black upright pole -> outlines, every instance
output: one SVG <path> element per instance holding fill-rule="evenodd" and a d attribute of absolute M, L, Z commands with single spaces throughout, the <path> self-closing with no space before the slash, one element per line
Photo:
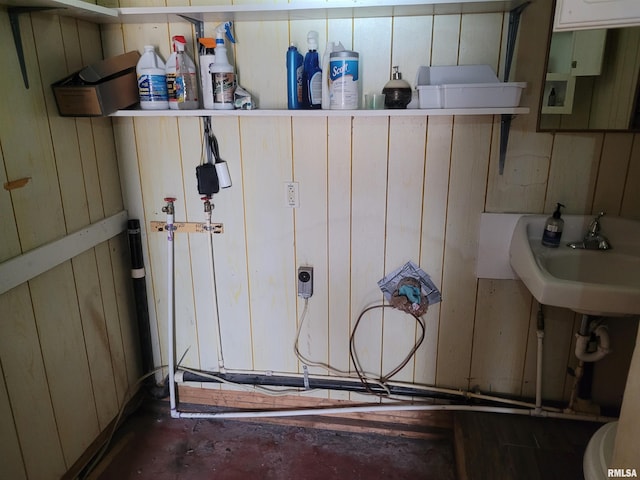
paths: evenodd
<path fill-rule="evenodd" d="M 128 233 L 131 261 L 131 275 L 134 294 L 137 322 L 139 331 L 143 373 L 148 373 L 153 369 L 154 365 L 147 298 L 147 294 L 143 254 L 142 247 L 140 223 L 138 219 L 130 219 L 128 222 Z M 147 387 L 155 385 L 153 376 L 149 376 L 144 383 Z"/>

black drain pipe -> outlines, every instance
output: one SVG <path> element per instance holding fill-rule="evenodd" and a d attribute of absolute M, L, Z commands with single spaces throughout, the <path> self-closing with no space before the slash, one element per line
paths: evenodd
<path fill-rule="evenodd" d="M 134 294 L 135 305 L 141 352 L 142 369 L 145 374 L 151 372 L 154 368 L 154 364 L 149 315 L 147 299 L 146 277 L 142 247 L 141 232 L 140 223 L 138 219 L 130 219 L 127 224 L 131 263 L 131 275 Z M 153 398 L 164 398 L 169 394 L 167 381 L 161 386 L 157 386 L 152 375 L 145 379 L 143 384 Z"/>

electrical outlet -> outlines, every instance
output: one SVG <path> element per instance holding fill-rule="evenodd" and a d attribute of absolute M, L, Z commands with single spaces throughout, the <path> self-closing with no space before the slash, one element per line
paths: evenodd
<path fill-rule="evenodd" d="M 285 193 L 286 197 L 285 198 L 286 206 L 293 208 L 299 208 L 299 188 L 298 182 L 285 182 Z"/>
<path fill-rule="evenodd" d="M 298 296 L 306 299 L 312 296 L 313 292 L 313 267 L 307 266 L 302 266 L 298 268 Z"/>

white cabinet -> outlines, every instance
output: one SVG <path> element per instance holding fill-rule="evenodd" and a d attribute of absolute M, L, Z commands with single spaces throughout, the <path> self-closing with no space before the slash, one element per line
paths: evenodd
<path fill-rule="evenodd" d="M 603 61 L 606 39 L 606 29 L 569 32 L 556 32 L 552 34 L 547 72 L 552 73 L 567 73 L 573 76 L 589 76 L 600 75 Z"/>
<path fill-rule="evenodd" d="M 553 30 L 558 31 L 600 28 L 610 28 L 640 25 L 640 1 L 636 0 L 557 0 Z"/>
<path fill-rule="evenodd" d="M 573 101 L 576 82 L 576 77 L 587 76 L 597 76 L 601 74 L 604 55 L 607 31 L 605 28 L 595 30 L 584 30 L 569 32 L 553 32 L 548 61 L 544 94 L 543 98 L 542 113 L 549 114 L 571 114 L 573 109 Z"/>
<path fill-rule="evenodd" d="M 570 73 L 574 76 L 593 76 L 601 74 L 605 48 L 607 29 L 597 29 L 595 30 L 582 30 L 573 32 L 573 38 L 572 55 L 570 67 L 571 67 Z"/>

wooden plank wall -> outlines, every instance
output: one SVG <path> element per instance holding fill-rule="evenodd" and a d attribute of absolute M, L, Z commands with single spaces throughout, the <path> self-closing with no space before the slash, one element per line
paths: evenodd
<path fill-rule="evenodd" d="M 59 479 L 115 417 L 129 387 L 139 377 L 138 350 L 128 270 L 129 257 L 126 233 L 93 248 L 0 296 L 0 368 L 2 379 L 0 390 L 0 449 L 2 453 L 3 477 L 15 479 Z M 0 105 L 0 149 L 1 155 L 0 184 L 27 177 L 31 180 L 22 188 L 0 191 L 0 262 L 9 259 L 121 211 L 123 207 L 112 126 L 109 119 L 76 119 L 59 117 L 49 85 L 86 64 L 102 58 L 100 31 L 96 25 L 47 14 L 20 15 L 20 24 L 30 86 L 27 90 L 22 82 L 6 10 L 0 10 L 0 36 L 8 51 L 0 59 L 3 74 L 0 87 L 4 91 Z"/>
<path fill-rule="evenodd" d="M 214 303 L 206 269 L 206 248 L 198 235 L 178 236 L 176 246 L 178 332 L 177 355 L 186 352 L 185 365 L 212 369 L 217 353 L 211 326 L 219 317 L 223 334 L 223 352 L 227 368 L 292 372 L 302 371 L 291 349 L 303 304 L 295 296 L 297 265 L 315 266 L 315 288 L 299 344 L 305 355 L 342 369 L 349 368 L 348 335 L 362 309 L 383 299 L 375 282 L 408 260 L 417 261 L 435 280 L 445 299 L 427 313 L 427 339 L 412 362 L 396 378 L 459 388 L 472 388 L 533 397 L 535 373 L 535 319 L 537 306 L 520 281 L 477 280 L 474 271 L 480 212 L 550 212 L 556 200 L 567 204 L 567 213 L 590 213 L 604 208 L 610 214 L 640 217 L 640 204 L 632 184 L 639 176 L 634 134 L 552 134 L 535 132 L 535 113 L 514 119 L 504 176 L 498 175 L 499 118 L 488 116 L 377 118 L 214 118 L 213 124 L 235 185 L 215 196 L 215 220 L 225 224 L 225 234 L 214 238 L 217 290 Z M 242 85 L 255 95 L 261 108 L 284 108 L 286 101 L 282 57 L 291 41 L 305 51 L 306 33 L 313 28 L 320 33 L 320 44 L 336 40 L 360 53 L 363 92 L 381 90 L 393 64 L 412 82 L 419 65 L 489 64 L 500 73 L 509 14 L 492 13 L 395 18 L 235 23 L 237 45 L 230 51 Z M 125 186 L 139 182 L 145 222 L 162 219 L 162 199 L 167 193 L 177 197 L 177 219 L 202 219 L 193 170 L 200 160 L 200 120 L 161 118 L 114 119 L 117 132 L 126 132 L 118 147 L 121 164 L 138 165 L 131 182 L 124 178 Z M 398 363 L 415 339 L 416 327 L 396 312 L 369 312 L 356 339 L 359 358 L 366 370 L 380 375 Z M 543 67 L 551 1 L 532 3 L 523 16 L 513 80 L 529 82 L 521 103 L 536 112 Z M 544 394 L 546 399 L 566 399 L 570 384 L 565 367 L 574 364 L 572 341 L 578 319 L 571 312 L 549 308 L 547 327 Z M 154 43 L 163 57 L 169 56 L 171 34 L 194 35 L 188 23 L 110 26 L 103 28 L 105 51 L 108 56 Z M 148 236 L 157 321 L 157 348 L 166 362 L 166 243 L 162 235 Z M 300 182 L 300 209 L 284 206 L 284 181 Z M 621 389 L 601 399 L 615 404 L 621 397 Z M 151 2 L 121 0 L 120 6 L 147 5 Z M 636 321 L 611 327 L 635 331 Z M 625 373 L 629 357 L 613 363 Z M 597 376 L 606 383 L 609 370 Z M 216 25 L 205 24 L 207 35 Z"/>
<path fill-rule="evenodd" d="M 505 174 L 498 175 L 499 117 L 297 118 L 273 117 L 214 118 L 213 125 L 234 184 L 215 197 L 214 221 L 225 223 L 225 233 L 214 238 L 216 288 L 210 284 L 205 238 L 195 233 L 176 238 L 177 353 L 188 366 L 213 370 L 218 362 L 213 323 L 220 319 L 226 368 L 257 371 L 301 372 L 291 347 L 304 305 L 296 296 L 296 267 L 303 264 L 315 266 L 315 288 L 299 344 L 304 354 L 342 369 L 349 369 L 348 336 L 361 309 L 383 299 L 375 282 L 409 259 L 419 263 L 441 289 L 444 300 L 426 313 L 427 338 L 411 363 L 397 375 L 402 380 L 532 397 L 535 377 L 535 303 L 518 280 L 476 280 L 474 269 L 480 212 L 550 212 L 556 200 L 568 204 L 568 214 L 601 211 L 640 219 L 640 143 L 633 134 L 552 134 L 535 132 L 535 113 L 514 118 Z M 10 258 L 125 207 L 145 224 L 162 219 L 163 196 L 176 196 L 176 220 L 199 221 L 204 218 L 193 171 L 201 158 L 201 122 L 198 118 L 72 119 L 58 117 L 48 84 L 91 60 L 155 44 L 166 59 L 172 34 L 194 35 L 189 23 L 95 26 L 43 13 L 21 17 L 32 89 L 23 89 L 14 56 L 3 56 L 3 81 L 0 182 L 31 176 L 25 188 L 0 192 L 3 224 L 0 259 Z M 0 394 L 0 447 L 11 454 L 10 478 L 55 478 L 65 471 L 111 418 L 138 371 L 130 319 L 125 238 L 117 238 L 1 296 L 0 367 L 4 382 Z M 321 46 L 328 38 L 360 52 L 363 91 L 381 90 L 395 64 L 411 82 L 419 65 L 485 63 L 502 70 L 507 14 L 468 14 L 408 18 L 236 23 L 237 46 L 230 50 L 243 86 L 256 95 L 261 108 L 285 107 L 284 52 L 292 40 L 304 49 L 307 30 L 319 30 Z M 416 326 L 394 311 L 368 314 L 357 337 L 358 356 L 367 370 L 382 375 L 400 361 L 416 337 Z M 537 109 L 551 1 L 533 1 L 523 16 L 513 79 L 528 82 L 521 104 Z M 579 318 L 562 309 L 547 309 L 544 399 L 567 399 L 571 382 L 565 368 L 574 364 L 572 340 Z M 145 233 L 153 339 L 157 364 L 167 363 L 166 241 L 164 235 Z M 597 400 L 616 405 L 622 396 L 628 359 L 618 353 L 631 350 L 637 322 L 611 321 L 616 353 L 596 366 Z M 285 207 L 283 182 L 294 180 L 300 184 L 300 208 Z M 120 6 L 187 5 L 188 0 L 120 0 Z M 0 36 L 11 46 L 7 14 L 2 10 Z M 324 397 L 346 399 L 346 393 L 325 392 Z"/>

